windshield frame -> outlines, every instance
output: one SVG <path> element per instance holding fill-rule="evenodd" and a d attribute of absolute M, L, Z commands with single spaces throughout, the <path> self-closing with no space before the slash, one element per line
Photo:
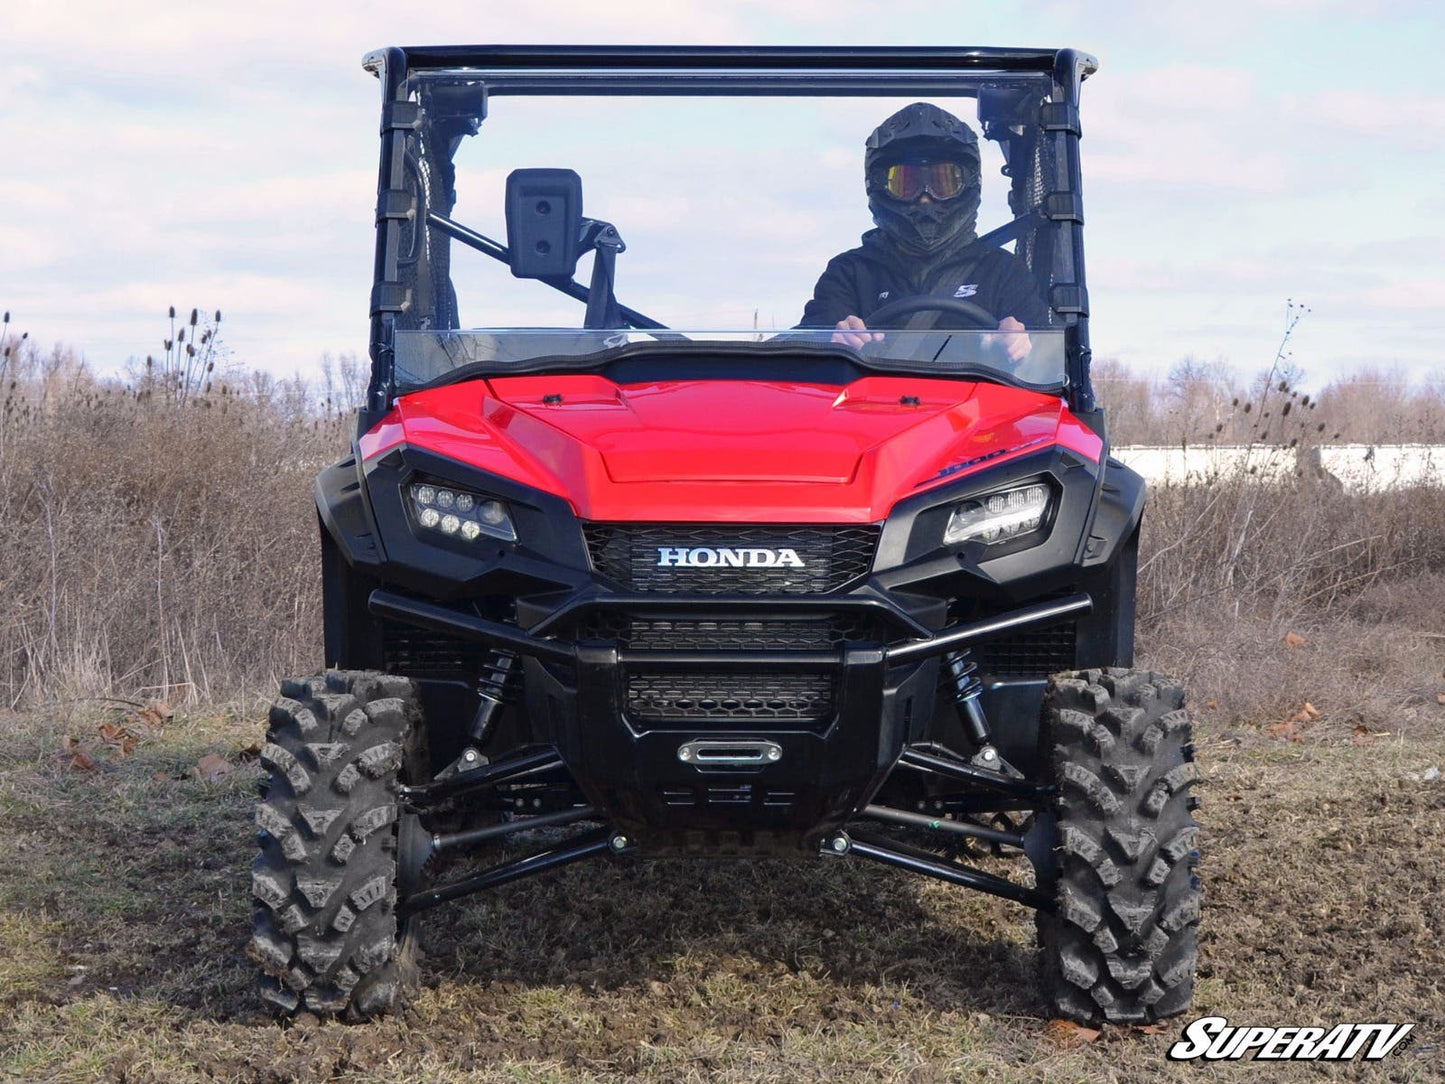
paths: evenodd
<path fill-rule="evenodd" d="M 408 135 L 423 124 L 420 107 L 411 100 L 411 74 L 451 72 L 477 81 L 483 117 L 486 98 L 495 95 L 689 96 L 959 95 L 986 74 L 1047 73 L 1053 82 L 1039 125 L 1050 137 L 1057 170 L 1040 211 L 1055 231 L 1049 304 L 1064 334 L 1069 407 L 1079 414 L 1096 409 L 1090 379 L 1080 185 L 1078 101 L 1081 82 L 1098 68 L 1093 56 L 1074 50 L 933 47 L 527 46 L 390 47 L 367 54 L 363 65 L 379 78 L 383 94 L 376 254 L 371 305 L 371 374 L 366 402 L 357 421 L 363 433 L 385 416 L 397 394 L 394 346 L 399 314 L 406 310 L 409 295 L 398 274 L 404 230 L 415 210 L 402 182 Z"/>

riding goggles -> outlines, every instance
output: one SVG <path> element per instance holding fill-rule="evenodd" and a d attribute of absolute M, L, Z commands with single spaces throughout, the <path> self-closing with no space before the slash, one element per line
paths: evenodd
<path fill-rule="evenodd" d="M 964 191 L 973 175 L 962 163 L 955 161 L 906 161 L 889 166 L 885 178 L 885 187 L 889 195 L 900 200 L 911 202 L 921 197 L 926 190 L 935 200 L 948 200 L 956 197 Z"/>

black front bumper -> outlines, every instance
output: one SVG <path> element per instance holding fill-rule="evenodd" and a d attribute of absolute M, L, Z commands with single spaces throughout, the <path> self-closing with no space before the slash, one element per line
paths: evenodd
<path fill-rule="evenodd" d="M 1078 594 L 892 643 L 849 641 L 830 651 L 665 651 L 624 648 L 616 642 L 553 638 L 383 589 L 370 595 L 370 609 L 376 616 L 454 635 L 524 657 L 526 706 L 535 738 L 554 746 L 589 802 L 644 851 L 716 853 L 810 849 L 870 803 L 909 744 L 921 741 L 933 712 L 940 656 L 1001 634 L 1075 619 L 1091 609 L 1089 595 Z M 820 674 L 829 676 L 834 699 L 826 718 L 739 723 L 727 720 L 651 720 L 639 717 L 628 696 L 629 674 L 638 667 L 649 671 Z M 592 601 L 602 611 L 658 606 L 657 598 L 617 597 Z"/>

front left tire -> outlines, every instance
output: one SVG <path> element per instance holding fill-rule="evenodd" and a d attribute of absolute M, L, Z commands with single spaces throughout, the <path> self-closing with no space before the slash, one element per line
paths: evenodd
<path fill-rule="evenodd" d="M 287 1017 L 303 1008 L 319 1015 L 364 1019 L 396 1009 L 416 975 L 415 929 L 397 917 L 399 872 L 420 864 L 404 852 L 423 836 L 397 800 L 400 783 L 427 777 L 423 729 L 415 690 L 410 680 L 373 671 L 329 671 L 324 675 L 282 685 L 282 697 L 273 705 L 261 762 L 269 771 L 256 812 L 259 852 L 253 868 L 252 887 L 256 905 L 251 953 L 261 967 L 260 995 L 272 1011 Z"/>

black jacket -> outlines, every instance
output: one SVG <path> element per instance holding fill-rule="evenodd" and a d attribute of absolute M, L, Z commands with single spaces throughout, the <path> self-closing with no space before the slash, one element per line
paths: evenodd
<path fill-rule="evenodd" d="M 1011 315 L 1029 327 L 1048 327 L 1048 314 L 1022 261 L 1001 249 L 970 244 L 932 257 L 909 256 L 896 248 L 878 228 L 863 234 L 862 245 L 832 259 L 819 279 L 799 326 L 831 328 L 849 315 L 857 315 L 870 325 L 869 315 L 891 301 L 921 295 L 969 299 L 1001 320 Z M 940 326 L 950 326 L 947 313 L 940 318 Z"/>

